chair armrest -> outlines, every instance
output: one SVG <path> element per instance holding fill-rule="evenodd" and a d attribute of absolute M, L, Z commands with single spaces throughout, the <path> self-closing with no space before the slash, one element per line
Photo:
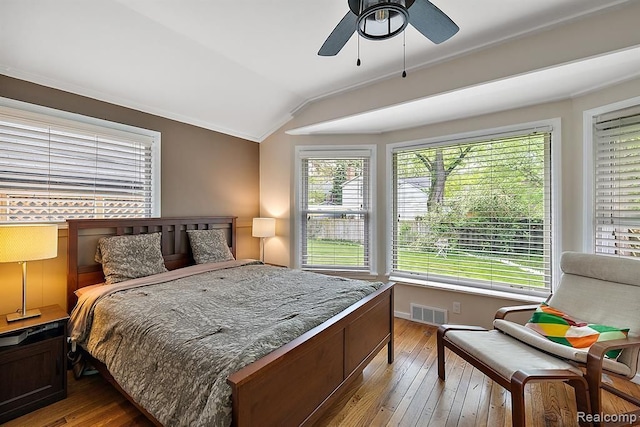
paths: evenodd
<path fill-rule="evenodd" d="M 494 319 L 505 319 L 507 315 L 513 313 L 531 311 L 535 311 L 539 306 L 539 304 L 532 304 L 528 305 L 509 306 L 500 308 L 495 314 Z"/>
<path fill-rule="evenodd" d="M 622 349 L 634 347 L 640 347 L 640 337 L 628 337 L 624 339 L 611 340 L 607 341 L 596 342 L 589 348 L 588 355 L 592 355 L 594 357 L 602 357 L 608 351 L 612 349 Z"/>
<path fill-rule="evenodd" d="M 608 341 L 597 342 L 590 347 L 587 356 L 587 371 L 594 369 L 601 371 L 605 353 L 612 349 L 623 349 L 636 347 L 640 347 L 640 337 L 633 336 L 635 337 L 629 337 L 625 339 L 612 340 Z"/>
<path fill-rule="evenodd" d="M 447 324 L 443 324 L 438 327 L 438 333 L 443 337 L 449 331 L 487 331 L 487 329 L 479 326 L 465 325 Z"/>

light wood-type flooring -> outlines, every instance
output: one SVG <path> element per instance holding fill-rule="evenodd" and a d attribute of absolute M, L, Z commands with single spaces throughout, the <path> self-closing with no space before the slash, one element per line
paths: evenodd
<path fill-rule="evenodd" d="M 331 426 L 471 426 L 499 427 L 511 425 L 510 394 L 451 352 L 446 352 L 447 381 L 442 383 L 437 376 L 435 328 L 396 318 L 395 335 L 395 362 L 389 366 L 386 362 L 386 349 L 381 352 L 365 370 L 363 374 L 316 425 L 320 427 Z M 143 416 L 111 386 L 98 376 L 86 377 L 78 382 L 69 376 L 68 398 L 7 423 L 6 427 L 27 426 L 33 427 L 76 426 L 152 426 Z M 577 426 L 575 405 L 572 389 L 562 383 L 540 383 L 527 386 L 526 404 L 527 412 L 527 425 L 532 427 Z M 635 408 L 608 394 L 604 401 L 604 411 L 611 414 L 620 413 Z M 625 388 L 640 397 L 640 386 L 625 382 Z"/>

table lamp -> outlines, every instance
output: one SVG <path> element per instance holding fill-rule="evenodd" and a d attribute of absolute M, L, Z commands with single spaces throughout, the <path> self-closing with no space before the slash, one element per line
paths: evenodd
<path fill-rule="evenodd" d="M 26 311 L 26 262 L 29 261 L 53 258 L 57 257 L 58 229 L 57 225 L 39 224 L 25 225 L 0 225 L 0 263 L 17 262 L 22 265 L 22 308 L 20 312 L 7 314 L 7 322 L 40 316 L 40 312 L 38 309 Z"/>
<path fill-rule="evenodd" d="M 264 239 L 267 237 L 271 237 L 275 236 L 275 227 L 276 223 L 274 218 L 253 218 L 252 231 L 252 237 L 261 237 L 261 261 L 265 262 L 264 261 Z"/>

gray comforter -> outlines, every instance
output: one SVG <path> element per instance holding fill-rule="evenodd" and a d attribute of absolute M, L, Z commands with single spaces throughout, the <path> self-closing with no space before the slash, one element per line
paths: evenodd
<path fill-rule="evenodd" d="M 226 382 L 227 376 L 318 325 L 380 287 L 382 283 L 373 283 L 311 273 L 238 261 L 210 267 L 214 270 L 202 272 L 202 265 L 140 279 L 130 280 L 132 288 L 127 283 L 97 287 L 82 295 L 70 321 L 70 336 L 97 358 L 103 362 L 123 389 L 165 426 L 228 426 L 231 422 L 231 391 Z"/>

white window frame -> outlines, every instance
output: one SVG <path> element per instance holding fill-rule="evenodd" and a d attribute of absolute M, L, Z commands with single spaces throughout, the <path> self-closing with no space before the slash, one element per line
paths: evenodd
<path fill-rule="evenodd" d="M 386 180 L 388 191 L 386 195 L 387 199 L 387 209 L 386 240 L 389 244 L 386 253 L 386 274 L 392 280 L 408 283 L 415 285 L 504 298 L 538 301 L 548 296 L 548 292 L 525 291 L 521 292 L 515 289 L 511 291 L 496 290 L 409 278 L 403 275 L 393 275 L 392 270 L 393 249 L 392 245 L 394 229 L 393 200 L 393 150 L 401 148 L 406 148 L 418 145 L 431 145 L 478 140 L 489 135 L 514 133 L 526 129 L 551 127 L 551 180 L 552 184 L 551 207 L 551 224 L 552 236 L 551 247 L 552 255 L 551 262 L 552 280 L 549 291 L 553 292 L 558 283 L 560 272 L 559 262 L 562 249 L 562 228 L 560 223 L 562 218 L 561 197 L 562 184 L 561 179 L 561 118 L 555 118 L 546 120 L 530 122 L 430 138 L 387 144 L 386 163 Z"/>
<path fill-rule="evenodd" d="M 595 199 L 595 164 L 594 159 L 595 153 L 593 129 L 593 122 L 596 117 L 600 115 L 640 105 L 640 97 L 636 97 L 583 111 L 583 180 L 584 184 L 583 205 L 583 252 L 588 253 L 595 253 L 595 235 L 594 237 L 595 223 L 594 207 Z"/>
<path fill-rule="evenodd" d="M 300 248 L 302 219 L 301 214 L 301 201 L 300 197 L 302 181 L 301 171 L 303 158 L 316 155 L 331 158 L 336 158 L 352 156 L 369 157 L 369 187 L 370 195 L 369 226 L 367 231 L 369 235 L 369 274 L 377 275 L 377 254 L 376 199 L 376 166 L 377 160 L 376 145 L 316 145 L 294 146 L 295 155 L 293 201 L 293 228 L 291 245 L 294 256 L 292 268 L 301 269 L 301 246 Z M 339 271 L 350 271 L 362 273 L 362 269 L 351 269 L 344 267 Z"/>
<path fill-rule="evenodd" d="M 0 97 L 0 112 L 15 116 L 20 119 L 31 120 L 50 123 L 54 125 L 69 126 L 90 131 L 97 128 L 101 130 L 107 129 L 115 131 L 115 133 L 122 132 L 137 134 L 151 138 L 153 142 L 151 146 L 152 165 L 151 170 L 151 217 L 161 217 L 161 136 L 160 132 L 119 123 L 55 109 L 6 98 Z"/>

